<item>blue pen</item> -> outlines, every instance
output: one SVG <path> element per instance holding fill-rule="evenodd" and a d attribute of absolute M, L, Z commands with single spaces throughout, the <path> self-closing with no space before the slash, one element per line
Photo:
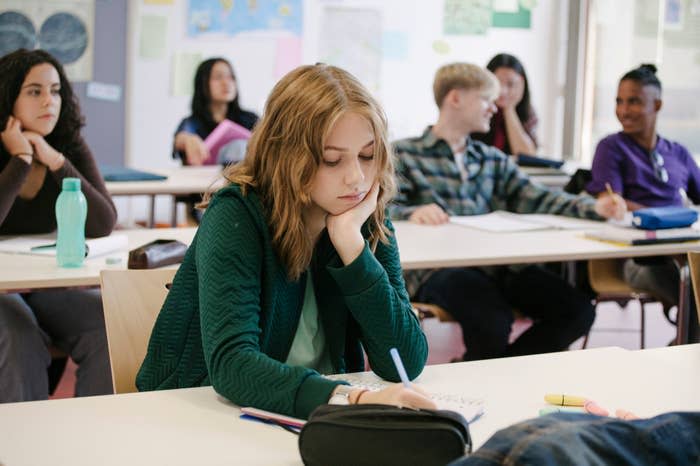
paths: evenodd
<path fill-rule="evenodd" d="M 403 384 L 406 388 L 411 388 L 410 382 L 399 354 L 397 348 L 391 348 L 389 352 L 392 358 L 397 371 L 401 380 Z"/>

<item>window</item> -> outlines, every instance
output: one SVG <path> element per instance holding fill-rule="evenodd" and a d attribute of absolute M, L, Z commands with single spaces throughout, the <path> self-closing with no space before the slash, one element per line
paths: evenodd
<path fill-rule="evenodd" d="M 582 163 L 587 165 L 591 161 L 597 142 L 606 135 L 620 130 L 620 125 L 615 116 L 614 108 L 618 82 L 624 73 L 644 63 L 654 63 L 658 69 L 657 75 L 662 83 L 663 91 L 663 106 L 657 118 L 657 132 L 664 137 L 682 143 L 694 155 L 700 157 L 700 0 L 591 0 L 589 4 L 586 39 L 585 82 L 581 136 L 578 151 Z"/>

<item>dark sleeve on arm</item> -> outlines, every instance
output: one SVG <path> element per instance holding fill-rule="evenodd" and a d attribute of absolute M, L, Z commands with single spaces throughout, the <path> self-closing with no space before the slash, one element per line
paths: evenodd
<path fill-rule="evenodd" d="M 327 402 L 335 386 L 342 382 L 327 380 L 311 369 L 287 365 L 268 356 L 261 351 L 259 340 L 261 332 L 260 323 L 263 244 L 262 237 L 245 208 L 236 198 L 222 198 L 210 205 L 199 229 L 196 260 L 199 280 L 199 300 L 203 351 L 211 382 L 218 393 L 241 406 L 250 406 L 306 419 L 314 407 Z"/>
<path fill-rule="evenodd" d="M 175 139 L 177 135 L 181 132 L 192 134 L 198 134 L 197 127 L 194 118 L 191 116 L 182 120 L 178 126 L 173 136 L 173 146 L 172 159 L 180 159 L 186 165 L 186 157 L 184 151 L 180 151 L 175 149 Z"/>
<path fill-rule="evenodd" d="M 613 191 L 624 196 L 624 185 L 622 177 L 622 170 L 621 155 L 619 151 L 611 140 L 604 139 L 597 145 L 592 165 L 591 172 L 592 180 L 586 185 L 586 191 L 593 195 L 606 191 L 606 183 L 609 183 Z"/>
<path fill-rule="evenodd" d="M 379 243 L 374 254 L 367 243 L 361 254 L 351 263 L 346 266 L 329 267 L 329 271 L 341 289 L 347 306 L 360 327 L 362 343 L 367 353 L 372 370 L 382 378 L 396 382 L 401 381 L 389 353 L 390 349 L 394 347 L 398 349 L 410 379 L 416 378 L 422 371 L 427 359 L 428 347 L 426 338 L 420 327 L 418 319 L 412 310 L 403 279 L 398 250 L 391 223 L 386 221 L 393 233 L 389 238 L 389 244 Z"/>
<path fill-rule="evenodd" d="M 30 170 L 31 166 L 18 157 L 11 157 L 7 164 L 0 174 L 0 224 L 2 224 L 15 201 L 24 182 Z"/>
<path fill-rule="evenodd" d="M 68 149 L 69 153 L 64 155 L 66 159 L 63 167 L 51 174 L 56 180 L 60 187 L 63 179 L 67 177 L 81 178 L 81 189 L 86 198 L 88 207 L 86 226 L 86 237 L 102 237 L 110 234 L 115 226 L 117 218 L 116 209 L 109 194 L 92 154 L 84 140 L 80 139 L 79 143 Z"/>

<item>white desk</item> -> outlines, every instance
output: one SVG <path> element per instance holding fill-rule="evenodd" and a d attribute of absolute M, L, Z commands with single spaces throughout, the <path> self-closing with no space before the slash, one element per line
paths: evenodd
<path fill-rule="evenodd" d="M 190 245 L 197 228 L 170 228 L 161 229 L 116 230 L 115 234 L 127 234 L 129 243 L 128 249 L 86 260 L 83 267 L 77 268 L 61 268 L 57 266 L 55 257 L 17 254 L 0 253 L 0 293 L 4 292 L 53 288 L 87 286 L 99 286 L 99 275 L 101 270 L 108 269 L 126 269 L 128 261 L 128 250 L 133 249 L 156 239 L 175 239 Z M 106 257 L 119 257 L 121 262 L 114 265 L 106 265 Z"/>
<path fill-rule="evenodd" d="M 164 180 L 145 181 L 105 182 L 108 192 L 113 196 L 122 196 L 145 195 L 150 197 L 149 227 L 154 224 L 155 195 L 170 195 L 173 199 L 173 211 L 171 221 L 172 226 L 176 225 L 175 195 L 199 194 L 220 188 L 224 185 L 224 179 L 221 175 L 221 166 L 215 165 L 213 166 L 185 166 L 173 168 L 147 170 L 150 172 L 169 177 Z"/>
<path fill-rule="evenodd" d="M 700 250 L 700 242 L 662 244 L 639 246 L 626 246 L 587 239 L 580 230 L 543 230 L 515 233 L 491 233 L 457 225 L 425 226 L 402 222 L 395 222 L 396 234 L 403 268 L 407 269 L 499 265 L 556 261 L 569 261 L 602 258 L 618 258 L 660 255 L 683 255 L 692 250 Z M 77 269 L 61 269 L 56 266 L 54 258 L 37 256 L 0 254 L 0 292 L 6 291 L 76 286 L 99 286 L 99 271 L 108 268 L 125 268 L 127 264 L 127 255 L 125 250 L 121 255 L 123 261 L 116 266 L 106 266 L 104 257 L 87 260 L 84 267 Z M 196 228 L 176 228 L 172 229 L 121 230 L 129 235 L 129 250 L 158 238 L 177 239 L 189 245 Z M 683 288 L 680 293 L 689 300 L 689 275 L 685 266 L 685 273 L 681 274 Z M 686 342 L 686 325 L 679 326 L 679 341 Z M 600 222 L 591 222 L 592 228 L 600 227 Z M 684 311 L 680 316 L 686 321 L 688 312 Z"/>
<path fill-rule="evenodd" d="M 418 225 L 407 222 L 395 222 L 396 236 L 401 257 L 401 264 L 404 269 L 497 265 L 559 261 L 568 261 L 605 258 L 616 258 L 684 254 L 692 250 L 700 250 L 700 242 L 673 243 L 638 246 L 627 246 L 584 238 L 582 230 L 543 230 L 509 233 L 494 233 L 452 224 L 433 226 Z M 590 221 L 591 230 L 602 227 L 601 222 Z"/>
<path fill-rule="evenodd" d="M 510 233 L 494 233 L 452 224 L 433 226 L 418 225 L 405 222 L 395 222 L 396 236 L 401 256 L 401 264 L 404 269 L 409 269 L 498 265 L 612 258 L 623 258 L 662 255 L 675 255 L 680 266 L 679 313 L 677 343 L 685 343 L 688 339 L 688 326 L 690 310 L 690 276 L 685 257 L 687 252 L 700 250 L 700 241 L 637 246 L 629 246 L 593 240 L 584 237 L 582 230 L 544 230 Z M 601 228 L 601 222 L 590 221 L 591 229 Z"/>
<path fill-rule="evenodd" d="M 238 419 L 239 411 L 235 406 L 217 396 L 210 387 L 156 392 L 0 405 L 0 464 L 15 466 L 44 464 L 61 465 L 112 465 L 147 464 L 151 465 L 236 464 L 292 465 L 301 464 L 297 446 L 297 437 L 277 427 Z M 630 352 L 617 347 L 426 367 L 417 382 L 428 390 L 484 397 L 487 413 L 470 427 L 475 447 L 480 446 L 497 430 L 522 420 L 536 416 L 539 409 L 545 406 L 543 395 L 549 392 L 562 392 L 590 397 L 609 410 L 624 408 L 644 417 L 676 410 L 700 410 L 700 344 Z"/>

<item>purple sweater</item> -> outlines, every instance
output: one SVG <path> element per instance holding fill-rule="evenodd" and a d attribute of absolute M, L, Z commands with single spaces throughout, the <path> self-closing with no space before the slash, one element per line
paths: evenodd
<path fill-rule="evenodd" d="M 597 147 L 592 165 L 592 181 L 585 187 L 588 192 L 595 195 L 606 190 L 605 183 L 608 182 L 614 191 L 621 194 L 623 198 L 650 207 L 656 207 L 674 205 L 682 205 L 682 199 L 679 193 L 680 188 L 684 189 L 693 203 L 700 203 L 700 170 L 688 150 L 679 144 L 658 136 L 656 150 L 662 156 L 669 178 L 666 183 L 656 176 L 649 152 L 638 144 L 628 135 L 621 132 L 608 136 L 600 141 Z"/>
<path fill-rule="evenodd" d="M 107 191 L 90 150 L 81 138 L 73 147 L 62 149 L 66 161 L 62 168 L 55 172 L 47 171 L 44 183 L 33 199 L 20 199 L 18 194 L 30 170 L 30 166 L 19 158 L 10 156 L 0 143 L 0 235 L 17 234 L 47 233 L 56 230 L 55 203 L 56 199 L 61 190 L 63 177 L 76 177 L 81 179 L 81 188 L 86 198 L 88 206 L 86 225 L 86 236 L 91 237 L 98 237 L 110 234 L 116 222 L 116 209 Z"/>

